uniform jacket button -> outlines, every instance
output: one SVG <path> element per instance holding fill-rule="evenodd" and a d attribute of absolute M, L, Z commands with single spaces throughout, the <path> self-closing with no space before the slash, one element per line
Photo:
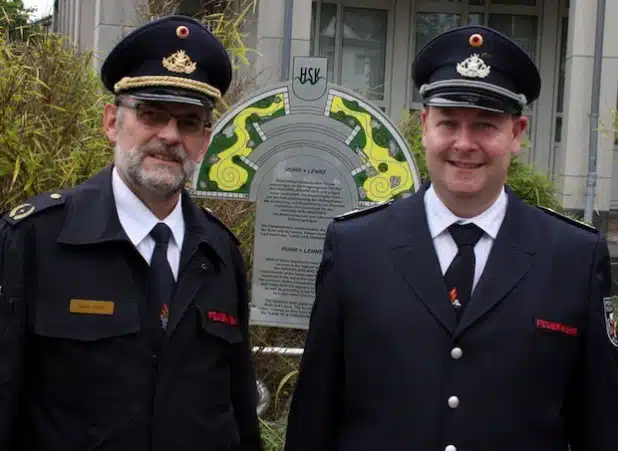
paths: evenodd
<path fill-rule="evenodd" d="M 448 445 L 445 449 L 445 451 L 457 451 L 457 448 L 453 445 Z"/>
<path fill-rule="evenodd" d="M 457 396 L 453 396 L 448 399 L 448 403 L 449 407 L 453 408 L 453 409 L 458 407 L 460 403 L 460 402 L 459 398 Z"/>
<path fill-rule="evenodd" d="M 460 359 L 463 355 L 463 352 L 461 348 L 457 347 L 455 348 L 453 348 L 451 352 L 451 357 L 456 360 Z"/>

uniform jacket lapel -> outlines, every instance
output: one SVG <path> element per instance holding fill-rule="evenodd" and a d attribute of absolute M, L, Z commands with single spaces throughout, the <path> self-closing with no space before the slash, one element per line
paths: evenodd
<path fill-rule="evenodd" d="M 183 192 L 182 204 L 186 228 L 184 241 L 180 259 L 179 274 L 176 292 L 171 308 L 170 321 L 166 333 L 168 337 L 173 333 L 190 305 L 203 287 L 209 283 L 213 283 L 215 276 L 221 265 L 225 265 L 224 250 L 219 242 L 215 239 L 214 226 L 206 217 L 205 213 L 196 206 L 187 193 Z"/>
<path fill-rule="evenodd" d="M 424 194 L 428 185 L 426 185 L 414 195 L 391 206 L 395 216 L 392 221 L 393 227 L 387 236 L 391 236 L 394 243 L 391 250 L 394 263 L 398 271 L 428 310 L 447 331 L 454 333 L 457 324 L 456 315 L 448 299 L 448 294 L 443 279 L 438 258 L 435 251 L 427 222 L 424 204 Z"/>
<path fill-rule="evenodd" d="M 390 233 L 394 243 L 392 247 L 392 256 L 396 268 L 428 310 L 445 329 L 455 335 L 459 335 L 490 311 L 504 299 L 522 279 L 530 268 L 533 256 L 538 245 L 534 229 L 534 221 L 529 208 L 507 187 L 508 203 L 506 215 L 490 254 L 480 281 L 473 293 L 471 300 L 458 325 L 454 310 L 449 301 L 440 266 L 429 231 L 423 199 L 427 184 L 421 190 L 411 197 L 392 206 L 394 216 Z"/>
<path fill-rule="evenodd" d="M 116 241 L 123 241 L 131 244 L 119 221 L 114 198 L 111 180 L 112 166 L 110 165 L 102 170 L 89 180 L 74 188 L 74 193 L 70 197 L 67 217 L 63 228 L 59 236 L 58 241 L 65 244 L 80 245 L 102 243 Z"/>
<path fill-rule="evenodd" d="M 123 290 L 113 302 L 138 302 L 141 327 L 145 334 L 149 334 L 150 318 L 146 307 L 147 299 L 147 264 L 139 254 L 124 230 L 118 217 L 112 186 L 112 166 L 110 165 L 85 182 L 67 191 L 67 212 L 64 224 L 57 239 L 58 243 L 86 250 L 90 247 L 96 248 L 101 244 L 111 244 L 105 247 L 116 250 L 107 254 L 106 264 L 114 265 L 117 276 L 114 281 Z M 152 347 L 150 342 L 142 342 L 150 354 Z M 100 250 L 93 250 L 93 258 L 100 255 Z M 120 250 L 125 248 L 126 252 Z"/>
<path fill-rule="evenodd" d="M 509 200 L 505 217 L 489 255 L 488 260 L 480 280 L 473 293 L 469 305 L 464 312 L 456 331 L 458 336 L 502 302 L 522 279 L 530 269 L 533 257 L 538 246 L 531 207 L 527 206 L 508 189 L 507 190 Z"/>

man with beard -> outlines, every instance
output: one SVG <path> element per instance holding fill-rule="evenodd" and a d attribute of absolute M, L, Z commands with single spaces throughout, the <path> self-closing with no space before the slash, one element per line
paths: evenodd
<path fill-rule="evenodd" d="M 532 59 L 514 42 L 491 28 L 471 26 L 448 31 L 429 42 L 415 58 L 412 75 L 424 103 L 422 114 L 422 139 L 431 181 L 410 197 L 338 217 L 328 227 L 322 264 L 317 275 L 316 294 L 308 336 L 290 412 L 286 451 L 615 451 L 618 416 L 618 340 L 606 331 L 611 320 L 610 263 L 606 241 L 597 230 L 549 211 L 524 204 L 505 184 L 512 155 L 518 153 L 528 122 L 523 109 L 540 95 L 540 76 Z"/>
<path fill-rule="evenodd" d="M 116 103 L 104 106 L 103 121 L 105 132 L 115 147 L 114 163 L 86 182 L 67 191 L 42 194 L 11 210 L 0 223 L 0 450 L 59 451 L 258 450 L 262 449 L 256 412 L 256 387 L 248 340 L 248 298 L 245 268 L 234 236 L 220 221 L 194 204 L 183 187 L 208 149 L 213 107 L 230 86 L 231 65 L 226 51 L 206 27 L 188 17 L 171 16 L 150 23 L 132 32 L 111 51 L 102 68 L 102 82 L 116 97 Z"/>

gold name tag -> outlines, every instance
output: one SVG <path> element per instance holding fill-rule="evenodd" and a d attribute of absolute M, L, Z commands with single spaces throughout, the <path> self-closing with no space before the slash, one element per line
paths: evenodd
<path fill-rule="evenodd" d="M 70 312 L 80 314 L 103 315 L 113 315 L 115 306 L 114 302 L 88 300 L 72 299 L 70 302 Z"/>

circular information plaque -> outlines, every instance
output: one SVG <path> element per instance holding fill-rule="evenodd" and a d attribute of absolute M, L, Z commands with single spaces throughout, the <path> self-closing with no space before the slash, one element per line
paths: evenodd
<path fill-rule="evenodd" d="M 256 202 L 256 224 L 253 261 L 251 323 L 261 325 L 307 328 L 313 302 L 315 277 L 320 260 L 326 228 L 334 216 L 408 195 L 419 189 L 420 175 L 405 140 L 380 109 L 355 92 L 326 82 L 327 59 L 298 57 L 294 59 L 293 80 L 260 91 L 235 105 L 216 124 L 207 154 L 195 174 L 190 191 L 196 197 L 242 200 Z"/>

